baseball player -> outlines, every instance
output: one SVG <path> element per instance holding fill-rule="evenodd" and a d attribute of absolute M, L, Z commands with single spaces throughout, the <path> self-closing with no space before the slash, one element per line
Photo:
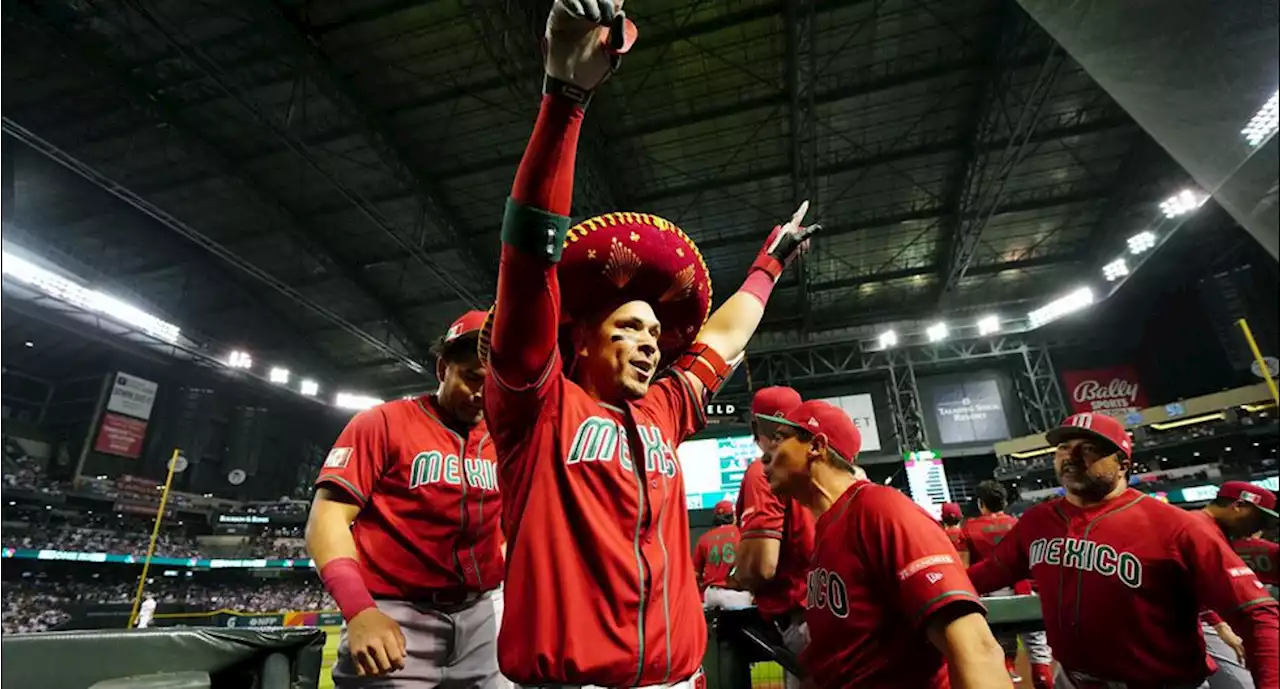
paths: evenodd
<path fill-rule="evenodd" d="M 1126 487 L 1133 442 L 1119 421 L 1103 414 L 1084 413 L 1072 416 L 1046 435 L 1055 446 L 1054 467 L 1066 495 L 1031 507 L 997 545 L 990 557 L 970 568 L 969 574 L 979 592 L 994 591 L 1031 576 L 1039 593 L 1049 643 L 1060 666 L 1054 685 L 1061 687 L 1200 687 L 1211 673 L 1198 620 L 1198 610 L 1208 607 L 1223 615 L 1244 638 L 1249 668 L 1258 687 L 1277 687 L 1277 607 L 1255 575 L 1202 519 Z M 1105 640 L 1106 652 L 1098 652 L 1098 640 Z"/>
<path fill-rule="evenodd" d="M 931 516 L 898 490 L 855 478 L 853 469 L 862 441 L 853 420 L 839 408 L 823 401 L 808 401 L 771 420 L 777 424 L 775 448 L 765 457 L 766 475 L 774 491 L 800 501 L 817 518 L 815 544 L 808 581 L 808 606 L 805 615 L 812 640 L 800 657 L 817 688 L 853 687 L 865 689 L 1012 687 L 1001 651 L 986 622 L 985 611 L 953 547 Z"/>
<path fill-rule="evenodd" d="M 773 449 L 776 424 L 766 419 L 781 416 L 801 403 L 801 396 L 793 388 L 777 386 L 760 389 L 752 398 L 752 430 L 763 457 L 748 467 L 740 487 L 737 508 L 742 536 L 737 564 L 732 575 L 735 584 L 752 591 L 758 612 L 765 621 L 777 628 L 786 647 L 796 654 L 801 653 L 808 642 L 808 634 L 804 622 L 805 589 L 814 536 L 814 521 L 812 515 L 793 499 L 775 496 L 765 475 L 764 459 Z M 788 689 L 799 688 L 800 679 L 788 673 L 786 680 Z"/>
<path fill-rule="evenodd" d="M 961 527 L 963 515 L 960 505 L 953 502 L 943 503 L 941 510 L 941 521 L 945 532 L 952 544 L 963 558 L 968 558 L 968 553 L 964 538 L 964 533 Z"/>
<path fill-rule="evenodd" d="M 980 515 L 966 521 L 962 527 L 962 546 L 969 554 L 969 562 L 971 566 L 990 558 L 996 546 L 1015 525 L 1017 518 L 1004 512 L 1008 499 L 1007 491 L 1001 482 L 990 480 L 979 483 L 975 492 Z M 1036 689 L 1050 689 L 1053 685 L 1052 657 L 1047 644 L 1044 631 L 1022 633 L 1023 641 L 1028 653 L 1032 671 L 1033 684 Z M 998 640 L 1005 652 L 1006 666 L 1014 683 L 1022 682 L 1015 669 L 1018 634 L 998 634 Z M 990 592 L 990 596 L 1030 595 L 1033 591 L 1029 580 L 1018 581 L 1012 588 Z"/>
<path fill-rule="evenodd" d="M 1262 536 L 1262 531 L 1258 531 L 1248 537 L 1239 539 L 1232 542 L 1232 547 L 1245 563 L 1251 567 L 1263 583 L 1272 588 L 1280 587 L 1280 545 L 1273 541 L 1265 540 Z"/>
<path fill-rule="evenodd" d="M 136 628 L 141 629 L 148 628 L 153 620 L 154 613 L 157 607 L 157 603 L 151 594 L 147 594 L 140 606 L 139 615 L 136 624 Z"/>
<path fill-rule="evenodd" d="M 705 425 L 705 403 L 729 374 L 758 325 L 776 280 L 816 227 L 801 228 L 806 203 L 787 224 L 774 228 L 740 288 L 710 316 L 710 279 L 697 247 L 675 224 L 645 213 L 608 213 L 569 227 L 577 137 L 593 90 L 611 74 L 636 33 L 615 4 L 604 0 L 555 0 L 547 24 L 544 94 L 536 125 L 518 169 L 502 223 L 502 244 L 496 301 L 480 345 L 490 369 L 483 402 L 498 454 L 508 543 L 507 618 L 499 639 L 499 665 L 518 684 L 626 687 L 659 684 L 684 688 L 700 682 L 707 631 L 692 560 L 683 479 L 674 447 Z"/>
<path fill-rule="evenodd" d="M 735 523 L 734 504 L 728 501 L 721 501 L 714 507 L 713 516 L 716 526 L 701 536 L 696 543 L 693 557 L 699 588 L 703 593 L 705 609 L 742 609 L 752 605 L 750 592 L 728 588 L 729 573 L 736 561 L 736 550 L 741 535 Z"/>
<path fill-rule="evenodd" d="M 500 504 L 493 443 L 482 417 L 481 391 L 487 371 L 477 356 L 478 332 L 487 314 L 474 310 L 461 316 L 436 344 L 438 388 L 435 394 L 385 403 L 356 415 L 338 438 L 321 469 L 306 531 L 306 543 L 325 585 L 347 620 L 332 677 L 337 687 L 433 687 L 445 677 L 455 686 L 491 688 L 507 686 L 497 667 L 496 642 L 502 607 L 500 588 L 504 565 L 499 543 Z"/>
<path fill-rule="evenodd" d="M 1220 531 L 1226 539 L 1244 537 L 1255 532 L 1266 523 L 1275 519 L 1276 496 L 1270 491 L 1243 481 L 1230 481 L 1222 485 L 1215 499 L 1197 513 L 1212 529 Z M 1254 685 L 1244 664 L 1246 654 L 1242 640 L 1218 614 L 1211 610 L 1204 610 L 1201 616 L 1207 651 L 1219 667 L 1209 679 L 1210 689 L 1252 689 Z M 1267 582 L 1260 574 L 1258 579 Z"/>

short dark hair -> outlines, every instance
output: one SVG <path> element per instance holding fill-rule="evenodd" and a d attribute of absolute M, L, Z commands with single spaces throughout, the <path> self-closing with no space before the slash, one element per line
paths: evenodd
<path fill-rule="evenodd" d="M 1004 485 L 998 481 L 992 480 L 987 480 L 979 483 L 975 490 L 975 494 L 978 502 L 992 512 L 1002 512 L 1008 504 L 1008 494 Z"/>
<path fill-rule="evenodd" d="M 478 331 L 465 334 L 451 340 L 447 340 L 442 337 L 433 342 L 430 348 L 431 354 L 447 363 L 462 363 L 478 355 L 479 335 Z"/>
<path fill-rule="evenodd" d="M 713 515 L 713 522 L 717 525 L 725 525 L 732 524 L 735 520 L 735 515 L 732 513 L 728 513 L 724 514 L 717 514 Z"/>
<path fill-rule="evenodd" d="M 1219 496 L 1214 498 L 1210 503 L 1216 507 L 1223 508 L 1227 508 L 1239 501 L 1235 498 Z"/>

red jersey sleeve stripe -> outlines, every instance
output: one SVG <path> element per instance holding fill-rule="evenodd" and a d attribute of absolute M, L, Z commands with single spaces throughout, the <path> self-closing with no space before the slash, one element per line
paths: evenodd
<path fill-rule="evenodd" d="M 686 374 L 677 371 L 675 374 L 689 402 L 694 407 L 697 423 L 701 426 L 707 425 L 706 409 L 705 405 L 696 393 L 693 388 L 685 376 Z M 705 396 L 708 391 L 703 391 Z"/>
<path fill-rule="evenodd" d="M 1230 613 L 1247 609 L 1259 605 L 1263 605 L 1269 603 L 1276 603 L 1275 599 L 1269 596 L 1265 596 L 1242 603 L 1228 612 Z"/>
<path fill-rule="evenodd" d="M 317 480 L 315 485 L 319 486 L 326 483 L 335 484 L 358 501 L 362 506 L 368 502 L 368 497 L 363 494 L 357 487 L 343 477 L 335 475 L 321 475 Z"/>
<path fill-rule="evenodd" d="M 553 351 L 537 380 L 533 384 L 526 386 L 514 386 L 504 382 L 495 368 L 489 368 L 486 374 L 503 390 L 516 394 L 540 391 L 549 379 L 554 368 L 560 364 L 560 359 L 558 351 Z"/>
<path fill-rule="evenodd" d="M 744 531 L 740 534 L 742 538 L 766 538 L 770 539 L 781 540 L 783 535 L 781 531 L 767 530 L 752 530 L 748 531 Z"/>
<path fill-rule="evenodd" d="M 985 615 L 986 609 L 982 604 L 978 596 L 971 592 L 963 589 L 958 589 L 943 592 L 926 602 L 912 617 L 914 623 L 918 624 L 927 615 L 943 607 L 937 603 L 952 599 L 959 599 L 952 602 L 971 602 L 981 609 Z"/>

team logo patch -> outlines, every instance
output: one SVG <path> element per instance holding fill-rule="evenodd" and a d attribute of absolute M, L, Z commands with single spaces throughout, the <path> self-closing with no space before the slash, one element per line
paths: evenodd
<path fill-rule="evenodd" d="M 348 464 L 353 448 L 347 447 L 333 447 L 327 456 L 323 464 L 324 468 L 345 468 Z"/>
<path fill-rule="evenodd" d="M 921 571 L 930 567 L 942 565 L 952 565 L 956 564 L 955 560 L 948 554 L 927 556 L 913 561 L 897 573 L 898 578 L 903 581 L 908 579 Z"/>
<path fill-rule="evenodd" d="M 931 584 L 935 584 L 943 578 L 943 574 L 938 572 L 931 572 L 926 575 L 927 581 Z"/>
<path fill-rule="evenodd" d="M 1240 496 L 1241 500 L 1255 504 L 1259 504 L 1261 499 L 1259 495 L 1248 491 L 1241 491 Z"/>

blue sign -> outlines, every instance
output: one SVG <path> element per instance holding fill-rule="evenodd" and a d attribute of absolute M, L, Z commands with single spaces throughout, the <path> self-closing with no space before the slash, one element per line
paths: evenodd
<path fill-rule="evenodd" d="M 1186 413 L 1185 405 L 1179 401 L 1174 403 L 1165 404 L 1166 413 L 1170 418 L 1180 416 Z"/>

